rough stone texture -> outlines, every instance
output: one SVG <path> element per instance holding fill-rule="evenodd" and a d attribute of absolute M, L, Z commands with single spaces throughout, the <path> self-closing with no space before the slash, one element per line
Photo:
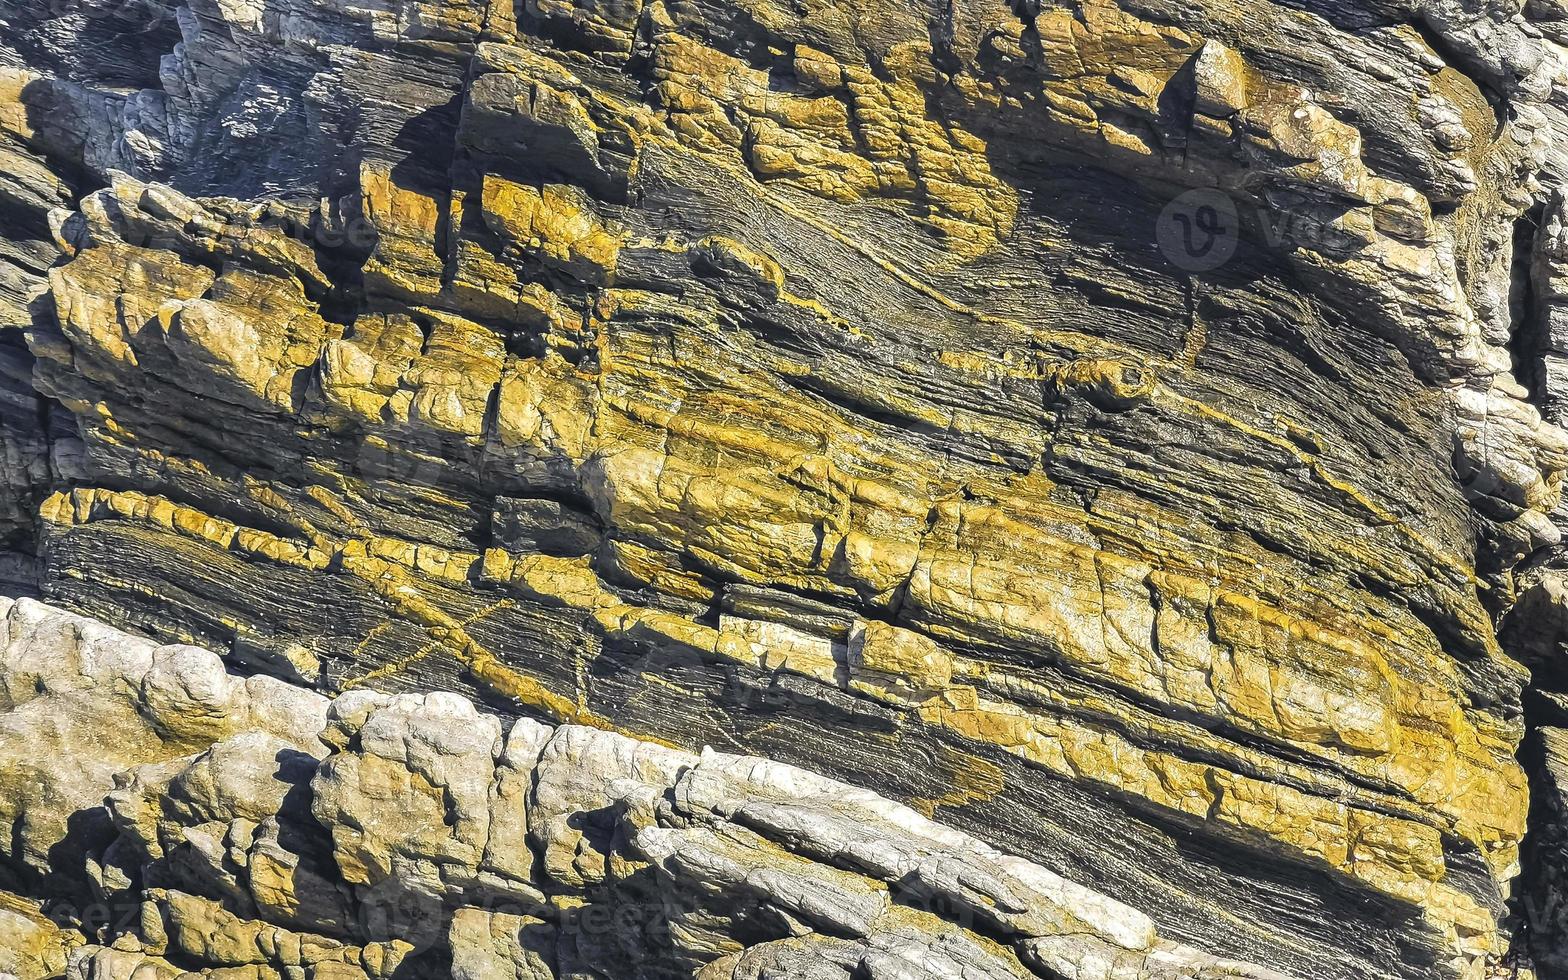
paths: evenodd
<path fill-rule="evenodd" d="M 191 647 L 158 645 L 27 599 L 5 603 L 0 670 L 6 729 L 47 729 L 34 715 L 46 710 L 75 742 L 118 747 L 99 772 L 79 772 L 71 755 L 41 738 L 32 754 L 7 743 L 5 758 L 27 760 L 30 771 L 6 771 L 8 799 L 30 784 L 46 790 L 0 814 L 0 828 L 29 844 L 0 863 L 8 876 L 38 881 L 33 853 L 47 853 L 52 925 L 13 898 L 0 911 L 9 967 L 28 977 L 120 978 L 213 976 L 359 978 L 458 977 L 551 980 L 559 976 L 699 975 L 710 980 L 761 976 L 807 958 L 819 976 L 997 977 L 1070 976 L 1082 979 L 1163 976 L 1281 978 L 1271 970 L 1216 958 L 1161 937 L 1148 915 L 884 798 L 778 762 L 705 750 L 699 757 L 593 728 L 503 721 L 456 694 L 347 693 L 335 701 L 268 679 L 226 675 L 220 656 Z"/>
<path fill-rule="evenodd" d="M 393 973 L 415 945 L 467 975 L 1209 976 L 1233 959 L 1298 978 L 1478 978 L 1568 949 L 1568 928 L 1517 906 L 1568 862 L 1554 847 L 1552 700 L 1568 638 L 1561 482 L 1568 459 L 1568 246 L 1561 179 L 1568 134 L 1568 10 L 1555 0 L 1068 0 L 810 0 L 222 0 L 0 0 L 0 592 L 36 593 L 120 627 L 217 650 L 257 680 L 138 681 L 118 710 L 129 735 L 56 772 L 97 715 L 89 694 L 40 692 L 0 735 L 20 896 L 84 887 L 52 854 L 66 820 L 108 794 L 118 857 L 82 874 L 106 895 L 135 894 L 138 920 L 75 968 L 104 978 L 197 962 L 238 972 Z M 301 704 L 307 688 L 337 699 L 321 740 L 251 704 Z M 617 930 L 571 927 L 564 896 L 596 910 L 673 906 Z M 704 745 L 785 767 L 742 778 Z M 790 810 L 790 791 L 835 798 L 829 813 Z M 1143 926 L 1100 924 L 1101 909 L 1140 908 Z M 216 754 L 191 774 L 179 762 L 203 739 Z M 1531 871 L 1518 877 L 1532 811 Z"/>

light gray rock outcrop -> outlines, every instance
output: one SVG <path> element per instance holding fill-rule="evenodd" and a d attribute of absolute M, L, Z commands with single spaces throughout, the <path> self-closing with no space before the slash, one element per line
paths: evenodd
<path fill-rule="evenodd" d="M 399 978 L 412 976 L 552 980 L 594 974 L 690 975 L 708 980 L 793 974 L 914 978 L 1125 978 L 1239 976 L 1280 980 L 1272 971 L 1224 962 L 1161 938 L 1147 915 L 864 790 L 775 762 L 713 752 L 691 755 L 594 728 L 504 721 L 457 695 L 350 692 L 333 701 L 265 677 L 236 678 L 212 652 L 149 642 L 25 598 L 0 602 L 0 725 L 8 835 L 0 867 L 47 892 L 51 923 L 13 897 L 0 928 L 26 946 L 14 969 L 27 979 L 138 980 L 206 975 L 255 978 Z M 79 765 L 80 747 L 97 745 L 92 766 Z"/>

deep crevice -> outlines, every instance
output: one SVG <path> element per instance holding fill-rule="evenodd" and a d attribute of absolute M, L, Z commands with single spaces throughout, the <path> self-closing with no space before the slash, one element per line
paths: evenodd
<path fill-rule="evenodd" d="M 1568 787 L 1560 781 L 1564 758 L 1556 758 L 1557 777 L 1553 775 L 1552 729 L 1568 725 L 1568 700 L 1555 699 L 1548 693 L 1533 690 L 1526 693 L 1525 706 L 1526 736 L 1517 755 L 1528 781 L 1530 801 L 1520 859 L 1522 871 L 1517 880 L 1504 927 L 1513 937 L 1503 963 L 1505 977 L 1515 978 L 1528 975 L 1525 971 L 1533 969 L 1538 980 L 1568 980 L 1568 888 L 1568 813 L 1564 809 Z"/>
<path fill-rule="evenodd" d="M 1549 321 L 1541 301 L 1542 284 L 1538 283 L 1534 263 L 1539 229 L 1544 216 L 1545 204 L 1538 204 L 1519 217 L 1513 229 L 1509 297 L 1510 337 L 1509 350 L 1514 378 L 1528 390 L 1530 403 L 1545 413 L 1549 406 L 1543 357 L 1549 348 Z"/>

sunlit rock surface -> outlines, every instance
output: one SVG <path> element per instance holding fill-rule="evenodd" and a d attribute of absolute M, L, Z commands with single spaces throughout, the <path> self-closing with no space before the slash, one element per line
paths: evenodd
<path fill-rule="evenodd" d="M 944 0 L 940 2 L 512 0 L 0 0 L 0 595 L 35 596 L 137 635 L 218 651 L 225 661 L 123 638 L 130 666 L 26 667 L 55 640 L 15 639 L 43 606 L 12 606 L 13 704 L 0 750 L 16 832 L 1 850 L 24 976 L 171 977 L 208 968 L 225 977 L 1117 977 L 1480 978 L 1568 968 L 1563 801 L 1568 569 L 1559 511 L 1568 422 L 1568 8 L 1554 1 Z M 624 907 L 640 911 L 611 929 L 579 917 Z"/>
<path fill-rule="evenodd" d="M 778 762 L 705 750 L 700 756 L 594 728 L 502 720 L 455 694 L 344 693 L 334 701 L 266 677 L 233 677 L 216 654 L 188 646 L 161 646 L 27 599 L 4 603 L 1 740 L 7 761 L 0 824 L 20 846 L 4 869 L 53 899 L 54 924 L 13 896 L 0 907 L 0 936 L 26 976 L 181 978 L 200 966 L 231 976 L 548 978 L 560 975 L 851 976 L 1080 977 L 1192 976 L 1278 978 L 1271 970 L 1222 960 L 1162 937 L 1148 915 L 882 797 Z M 114 746 L 80 766 L 77 745 Z M 85 944 L 74 926 L 104 930 Z"/>

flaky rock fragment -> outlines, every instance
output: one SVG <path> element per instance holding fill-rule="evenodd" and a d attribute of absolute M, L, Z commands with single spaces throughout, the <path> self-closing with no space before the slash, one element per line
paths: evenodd
<path fill-rule="evenodd" d="M 555 963 L 555 929 L 550 923 L 532 917 L 465 908 L 454 912 L 448 942 L 452 951 L 452 980 L 556 980 Z"/>
<path fill-rule="evenodd" d="M 64 972 L 70 951 L 84 942 L 81 935 L 61 926 L 44 915 L 36 902 L 7 893 L 0 895 L 0 973 L 18 978 L 59 976 Z"/>

